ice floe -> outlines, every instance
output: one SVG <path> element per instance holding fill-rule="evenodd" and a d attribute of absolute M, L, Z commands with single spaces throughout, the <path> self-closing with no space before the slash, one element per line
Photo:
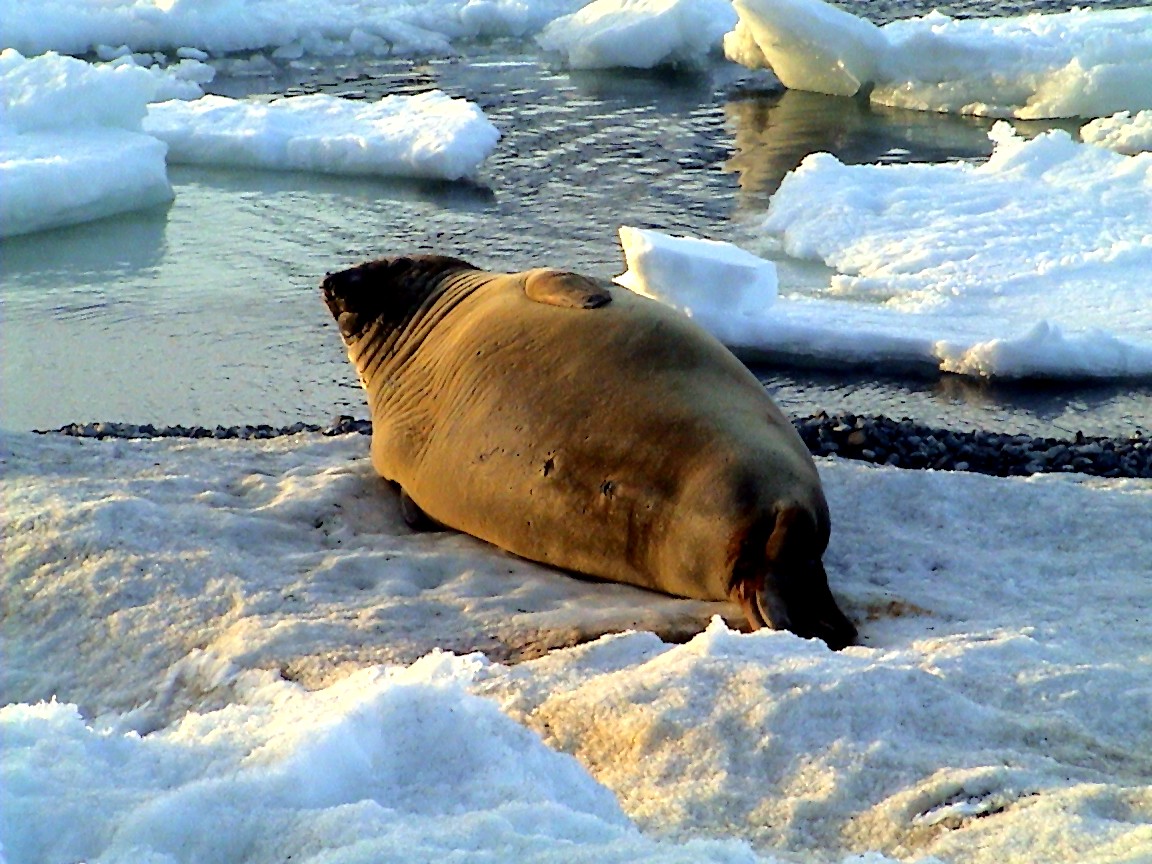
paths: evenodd
<path fill-rule="evenodd" d="M 724 40 L 729 58 L 752 68 L 769 67 L 787 87 L 845 96 L 863 93 L 876 104 L 912 109 L 1028 119 L 1059 117 L 1096 117 L 1152 107 L 1152 10 L 1146 8 L 1095 10 L 1085 8 L 1063 13 L 981 18 L 952 18 L 936 12 L 879 26 L 820 0 L 733 0 L 741 21 Z"/>

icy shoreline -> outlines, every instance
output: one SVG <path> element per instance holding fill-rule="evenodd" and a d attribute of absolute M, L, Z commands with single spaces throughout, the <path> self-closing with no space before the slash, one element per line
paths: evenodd
<path fill-rule="evenodd" d="M 951 430 L 920 424 L 908 418 L 870 417 L 822 412 L 792 420 L 813 455 L 839 457 L 904 468 L 970 472 L 1002 477 L 1052 473 L 1073 473 L 1109 478 L 1152 478 L 1152 444 L 1139 430 L 1129 437 L 1086 436 L 1078 432 L 1074 438 L 1039 437 L 979 430 Z M 266 423 L 215 427 L 104 422 L 72 423 L 53 430 L 34 430 L 39 434 L 98 439 L 188 438 L 201 439 L 265 439 L 305 433 L 320 433 L 327 436 L 371 433 L 371 421 L 341 415 L 325 426 L 300 422 L 278 428 Z"/>

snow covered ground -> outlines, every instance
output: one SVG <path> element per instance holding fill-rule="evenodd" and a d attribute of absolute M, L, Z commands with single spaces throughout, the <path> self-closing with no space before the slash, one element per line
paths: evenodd
<path fill-rule="evenodd" d="M 814 861 L 1139 862 L 1152 855 L 1152 647 L 1147 624 L 1152 483 L 1045 476 L 1021 479 L 899 470 L 821 459 L 835 530 L 826 560 L 834 590 L 861 628 L 862 644 L 837 654 L 786 633 L 742 634 L 709 617 L 737 610 L 583 581 L 515 559 L 455 534 L 412 535 L 399 518 L 395 496 L 371 473 L 364 436 L 298 436 L 261 441 L 87 440 L 7 433 L 0 439 L 4 628 L 0 841 L 9 864 L 53 862 L 422 861 Z"/>
<path fill-rule="evenodd" d="M 741 22 L 725 40 L 726 55 L 751 68 L 768 67 L 790 88 L 847 96 L 863 91 L 873 103 L 911 109 L 1030 119 L 1053 117 L 1100 117 L 1121 111 L 1152 108 L 1152 9 L 1093 10 L 1087 7 L 1060 14 L 954 19 L 937 12 L 880 26 L 820 0 L 733 0 Z"/>

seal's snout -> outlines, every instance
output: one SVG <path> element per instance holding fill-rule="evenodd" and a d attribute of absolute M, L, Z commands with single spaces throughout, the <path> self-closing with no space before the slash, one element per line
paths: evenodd
<path fill-rule="evenodd" d="M 820 638 L 835 652 L 856 643 L 858 630 L 839 608 L 828 586 L 822 562 L 810 561 L 801 566 L 770 572 L 761 580 L 747 579 L 734 586 L 733 597 L 742 606 L 752 631 L 764 628 L 790 631 L 803 638 Z"/>

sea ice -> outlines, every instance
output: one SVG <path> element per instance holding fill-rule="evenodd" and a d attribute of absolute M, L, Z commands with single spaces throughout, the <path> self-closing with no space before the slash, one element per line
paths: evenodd
<path fill-rule="evenodd" d="M 650 68 L 660 65 L 701 66 L 706 57 L 720 46 L 724 34 L 735 26 L 737 18 L 729 0 L 596 0 L 573 14 L 559 18 L 549 24 L 536 39 L 544 49 L 563 54 L 569 67 L 579 69 L 619 67 Z"/>
<path fill-rule="evenodd" d="M 832 270 L 827 287 L 802 293 L 782 281 L 777 298 L 752 302 L 728 274 L 709 268 L 705 257 L 695 269 L 675 259 L 670 242 L 647 242 L 645 268 L 680 273 L 649 293 L 691 315 L 730 346 L 746 354 L 832 363 L 930 367 L 977 376 L 1099 378 L 1152 376 L 1152 216 L 1152 154 L 1127 156 L 1073 140 L 1065 131 L 1053 130 L 1026 141 L 1002 121 L 992 130 L 995 152 L 985 163 L 844 165 L 829 154 L 812 154 L 780 184 L 763 224 L 766 245 L 779 246 L 789 257 L 820 261 Z M 626 250 L 638 244 L 627 230 L 620 235 Z"/>
<path fill-rule="evenodd" d="M 168 143 L 170 161 L 349 174 L 369 174 L 456 179 L 472 174 L 497 144 L 499 133 L 475 104 L 436 91 L 409 96 L 393 95 L 374 101 L 360 101 L 319 94 L 281 98 L 266 102 L 209 96 L 192 101 L 170 101 L 150 106 L 143 130 Z"/>
<path fill-rule="evenodd" d="M 1146 151 L 1152 151 L 1152 109 L 1132 113 L 1127 111 L 1093 120 L 1081 127 L 1080 136 L 1086 142 L 1101 145 L 1122 153 L 1133 154 Z"/>
<path fill-rule="evenodd" d="M 551 20 L 579 9 L 585 0 L 423 0 L 418 4 L 403 0 L 215 0 L 209 4 L 168 0 L 38 0 L 0 0 L 3 44 L 31 55 L 51 50 L 80 55 L 102 46 L 131 45 L 134 51 L 200 50 L 215 55 L 256 50 L 283 52 L 280 56 L 348 56 L 355 53 L 403 55 L 418 52 L 449 53 L 454 40 L 481 37 L 520 36 L 537 32 Z"/>
<path fill-rule="evenodd" d="M 1106 10 L 1079 9 L 1059 14 L 954 19 L 938 12 L 877 26 L 819 0 L 734 0 L 741 23 L 724 41 L 728 57 L 751 68 L 770 67 L 787 87 L 846 96 L 865 91 L 873 103 L 921 110 L 1031 119 L 1050 117 L 1096 117 L 1152 107 L 1152 10 L 1145 8 Z"/>
<path fill-rule="evenodd" d="M 673 237 L 657 231 L 621 226 L 619 236 L 628 269 L 614 281 L 638 294 L 658 300 L 691 316 L 762 314 L 776 301 L 777 278 L 775 265 L 730 243 L 690 237 Z M 703 326 L 708 327 L 708 321 L 700 321 Z"/>
<path fill-rule="evenodd" d="M 140 67 L 131 54 L 95 64 L 51 53 L 28 59 L 8 48 L 0 56 L 0 236 L 10 236 L 82 222 L 168 202 L 174 196 L 167 178 L 166 162 L 190 162 L 351 174 L 375 174 L 455 180 L 472 174 L 495 146 L 500 134 L 475 104 L 436 91 L 410 96 L 390 96 L 371 103 L 318 94 L 264 102 L 203 95 L 199 85 L 212 79 L 214 68 L 191 56 L 167 67 Z"/>
<path fill-rule="evenodd" d="M 156 76 L 130 62 L 94 65 L 52 53 L 29 59 L 8 48 L 0 54 L 0 236 L 9 236 L 75 223 L 168 202 L 174 197 L 166 176 L 165 145 L 140 130 L 146 107 L 160 85 Z"/>

